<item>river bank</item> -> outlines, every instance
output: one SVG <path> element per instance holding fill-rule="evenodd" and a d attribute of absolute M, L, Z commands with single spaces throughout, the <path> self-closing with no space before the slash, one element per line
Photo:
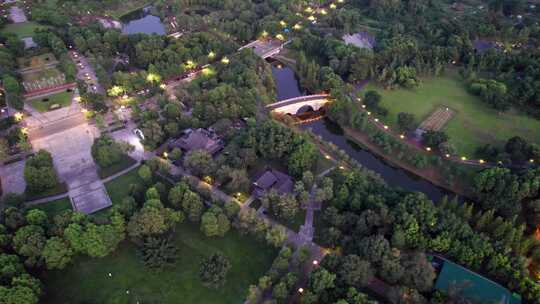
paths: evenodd
<path fill-rule="evenodd" d="M 432 183 L 437 186 L 465 197 L 472 197 L 473 193 L 471 189 L 465 185 L 457 182 L 453 185 L 449 184 L 444 176 L 440 172 L 439 168 L 432 165 L 422 169 L 416 167 L 404 161 L 391 156 L 386 153 L 378 146 L 370 141 L 367 135 L 347 127 L 343 128 L 345 137 L 365 147 L 378 156 L 382 158 L 389 163 L 405 170 Z"/>

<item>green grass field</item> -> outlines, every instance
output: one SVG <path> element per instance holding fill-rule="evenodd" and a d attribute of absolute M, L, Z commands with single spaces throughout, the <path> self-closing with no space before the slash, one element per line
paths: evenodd
<path fill-rule="evenodd" d="M 47 213 L 51 217 L 56 215 L 65 210 L 71 210 L 72 206 L 69 198 L 68 197 L 53 201 L 43 204 L 33 206 L 28 209 L 38 209 L 43 211 Z"/>
<path fill-rule="evenodd" d="M 45 112 L 49 111 L 50 107 L 56 103 L 62 107 L 68 106 L 71 104 L 73 93 L 71 92 L 61 92 L 55 94 L 44 97 L 42 97 L 29 101 L 34 109 L 40 112 Z M 48 99 L 48 101 L 43 101 L 44 99 Z"/>
<path fill-rule="evenodd" d="M 116 202 L 120 202 L 124 197 L 129 196 L 130 185 L 136 183 L 141 183 L 142 179 L 138 175 L 138 168 L 137 168 L 117 178 L 106 183 L 105 186 L 113 204 Z"/>
<path fill-rule="evenodd" d="M 79 258 L 74 265 L 63 270 L 47 272 L 42 279 L 46 287 L 46 296 L 43 303 L 188 303 L 192 304 L 231 303 L 243 303 L 249 286 L 256 283 L 258 278 L 270 267 L 276 251 L 246 236 L 242 236 L 235 231 L 230 231 L 224 238 L 206 238 L 199 230 L 197 226 L 190 223 L 185 223 L 179 226 L 173 238 L 179 249 L 179 258 L 174 266 L 159 272 L 153 272 L 144 267 L 137 257 L 135 248 L 126 242 L 112 255 L 102 259 Z M 205 288 L 200 282 L 198 277 L 199 263 L 203 258 L 219 250 L 230 260 L 232 267 L 228 274 L 225 286 L 217 290 Z M 112 277 L 107 276 L 111 273 Z"/>
<path fill-rule="evenodd" d="M 123 170 L 128 168 L 133 165 L 137 162 L 136 160 L 127 155 L 123 154 L 122 157 L 119 162 L 110 166 L 106 168 L 99 168 L 98 170 L 98 174 L 101 179 L 103 179 L 113 175 Z"/>
<path fill-rule="evenodd" d="M 2 32 L 7 33 L 13 33 L 19 37 L 20 38 L 30 37 L 34 35 L 34 30 L 40 28 L 45 28 L 45 26 L 40 25 L 34 22 L 29 21 L 31 22 L 18 23 L 14 24 L 8 24 L 3 27 Z"/>
<path fill-rule="evenodd" d="M 477 148 L 486 144 L 502 144 L 511 137 L 518 135 L 533 143 L 540 143 L 540 121 L 524 115 L 510 111 L 505 113 L 500 113 L 483 103 L 479 98 L 468 93 L 457 74 L 448 71 L 447 76 L 423 80 L 419 88 L 412 90 L 401 89 L 397 90 L 385 90 L 370 83 L 363 91 L 375 89 L 383 96 L 381 106 L 389 110 L 388 116 L 381 119 L 395 129 L 397 125 L 397 115 L 400 111 L 415 114 L 418 125 L 438 107 L 442 105 L 447 106 L 455 110 L 456 114 L 443 129 L 449 136 L 451 141 L 457 149 L 459 154 L 472 157 Z"/>

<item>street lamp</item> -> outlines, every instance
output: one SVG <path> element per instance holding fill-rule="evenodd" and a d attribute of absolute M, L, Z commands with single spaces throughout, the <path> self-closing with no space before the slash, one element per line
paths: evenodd
<path fill-rule="evenodd" d="M 230 60 L 226 57 L 224 57 L 221 59 L 221 63 L 225 64 L 229 64 Z"/>
<path fill-rule="evenodd" d="M 318 265 L 319 262 L 317 260 L 313 260 L 312 264 L 313 262 L 313 265 L 317 266 L 315 265 Z"/>
<path fill-rule="evenodd" d="M 304 289 L 303 288 L 299 288 L 298 291 L 299 293 L 303 293 L 304 291 Z"/>
<path fill-rule="evenodd" d="M 14 116 L 16 121 L 19 122 L 23 119 L 23 113 L 19 112 L 16 112 Z"/>
<path fill-rule="evenodd" d="M 209 58 L 212 59 L 216 56 L 215 52 L 211 51 L 208 55 Z"/>

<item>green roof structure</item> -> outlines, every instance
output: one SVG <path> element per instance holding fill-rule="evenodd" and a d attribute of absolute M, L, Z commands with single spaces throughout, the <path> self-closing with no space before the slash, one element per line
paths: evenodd
<path fill-rule="evenodd" d="M 443 261 L 442 268 L 435 284 L 435 288 L 447 294 L 451 290 L 457 291 L 458 294 L 474 303 L 491 304 L 521 304 L 521 297 L 495 282 L 463 267 L 447 260 L 439 256 L 434 257 Z"/>

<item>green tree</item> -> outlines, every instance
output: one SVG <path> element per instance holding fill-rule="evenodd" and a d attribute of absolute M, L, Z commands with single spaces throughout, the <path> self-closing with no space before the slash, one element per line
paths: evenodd
<path fill-rule="evenodd" d="M 334 288 L 335 284 L 336 275 L 328 271 L 325 268 L 321 267 L 312 272 L 310 279 L 310 286 L 311 290 L 317 294 L 319 294 L 323 291 L 327 289 Z"/>
<path fill-rule="evenodd" d="M 62 239 L 58 237 L 53 237 L 48 239 L 43 249 L 43 256 L 48 270 L 57 269 L 64 269 L 66 265 L 70 263 L 72 260 L 74 253 L 67 242 Z"/>
<path fill-rule="evenodd" d="M 220 252 L 216 252 L 202 261 L 200 265 L 199 275 L 203 285 L 209 288 L 217 289 L 221 287 L 225 284 L 227 274 L 231 267 L 229 260 Z"/>
<path fill-rule="evenodd" d="M 414 114 L 403 112 L 399 112 L 397 118 L 398 124 L 401 131 L 410 131 L 414 130 L 415 126 L 415 118 Z"/>
<path fill-rule="evenodd" d="M 191 150 L 186 156 L 184 160 L 184 166 L 188 169 L 195 175 L 200 177 L 210 175 L 212 175 L 214 168 L 214 163 L 211 155 L 205 150 Z"/>

